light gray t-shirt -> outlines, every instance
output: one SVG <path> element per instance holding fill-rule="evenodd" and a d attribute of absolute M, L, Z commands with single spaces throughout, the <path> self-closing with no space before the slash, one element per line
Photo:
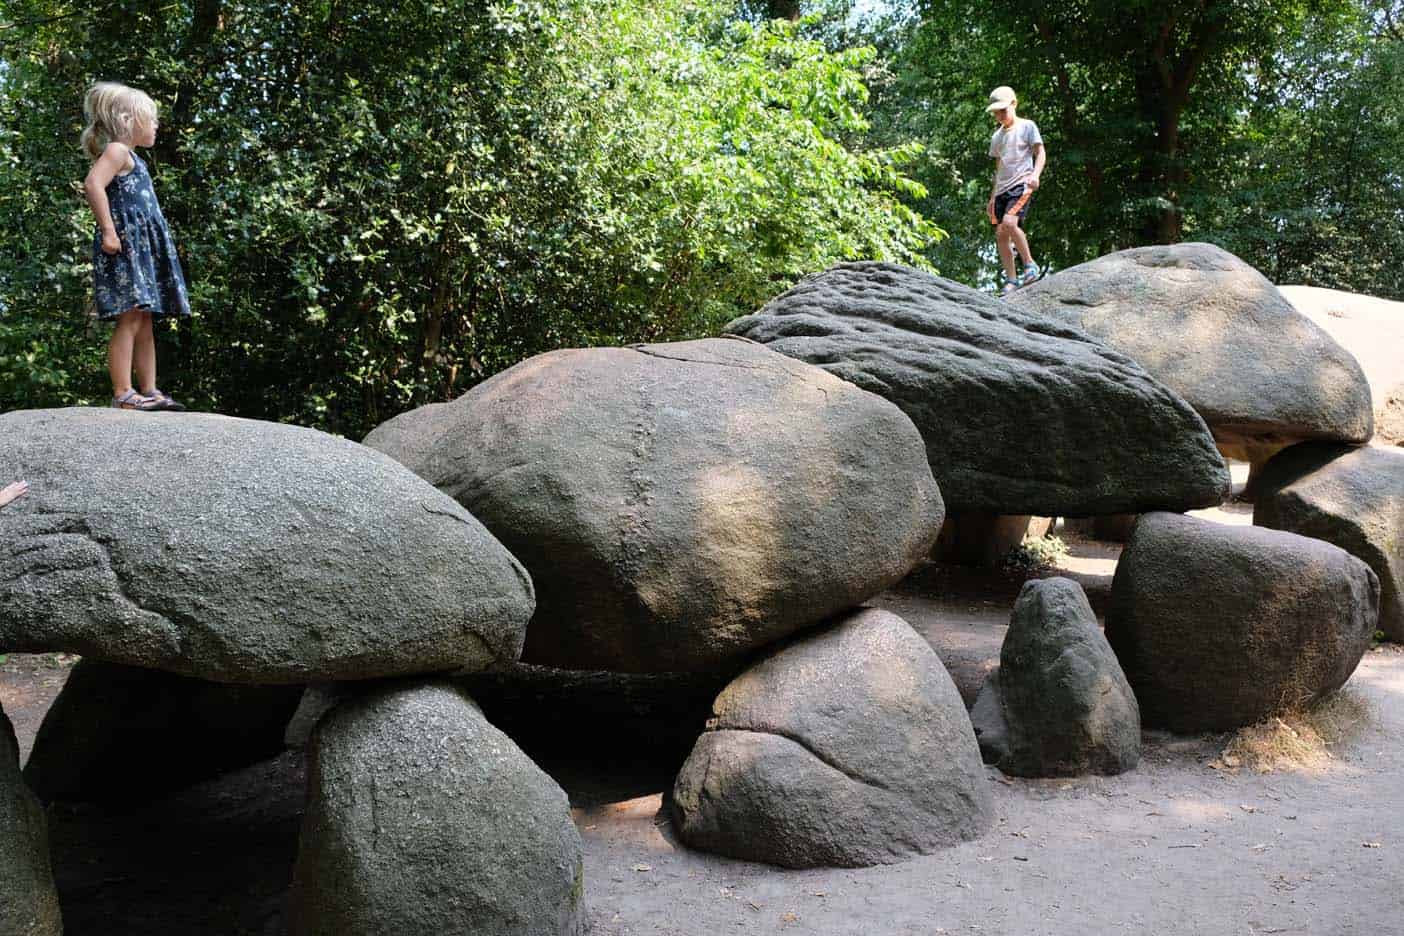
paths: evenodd
<path fill-rule="evenodd" d="M 1038 127 L 1032 121 L 1016 117 L 1014 125 L 1007 130 L 1001 126 L 994 133 L 991 140 L 989 155 L 999 160 L 994 190 L 996 196 L 1016 186 L 1032 174 L 1035 162 L 1032 148 L 1043 143 Z"/>

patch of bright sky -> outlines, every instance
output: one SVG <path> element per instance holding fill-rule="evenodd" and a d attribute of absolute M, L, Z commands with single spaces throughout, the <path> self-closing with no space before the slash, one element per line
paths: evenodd
<path fill-rule="evenodd" d="M 853 6 L 850 12 L 849 18 L 851 23 L 856 23 L 869 16 L 886 14 L 894 11 L 902 6 L 902 0 L 854 0 Z"/>

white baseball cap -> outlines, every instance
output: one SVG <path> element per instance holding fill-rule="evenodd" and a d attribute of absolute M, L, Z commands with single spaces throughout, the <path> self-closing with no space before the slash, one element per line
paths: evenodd
<path fill-rule="evenodd" d="M 990 103 L 987 108 L 987 113 L 1017 105 L 1017 99 L 1014 90 L 1007 86 L 1001 86 L 994 89 L 989 96 Z"/>

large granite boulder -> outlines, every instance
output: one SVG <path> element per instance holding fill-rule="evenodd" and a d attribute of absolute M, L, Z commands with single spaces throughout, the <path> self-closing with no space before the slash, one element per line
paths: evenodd
<path fill-rule="evenodd" d="M 1318 326 L 1356 359 L 1369 385 L 1374 407 L 1374 440 L 1397 444 L 1404 443 L 1404 302 L 1320 287 L 1283 285 L 1278 290 L 1296 309 Z"/>
<path fill-rule="evenodd" d="M 1260 463 L 1285 446 L 1306 440 L 1368 441 L 1372 433 L 1371 393 L 1364 373 L 1353 356 L 1288 302 L 1266 278 L 1235 256 L 1209 243 L 1189 243 L 1123 250 L 1068 269 L 1016 293 L 1012 301 L 1018 307 L 1082 329 L 1130 357 L 1191 404 L 1208 425 L 1226 456 Z"/>
<path fill-rule="evenodd" d="M 681 840 L 697 849 L 794 868 L 825 866 L 856 867 L 898 861 L 978 836 L 991 822 L 992 800 L 969 718 L 957 690 L 930 646 L 901 617 L 868 608 L 777 650 L 730 683 L 715 700 L 712 719 L 677 778 L 670 803 Z"/>
<path fill-rule="evenodd" d="M 1330 543 L 1275 530 L 1230 526 L 1176 514 L 1154 513 L 1140 518 L 1116 568 L 1106 620 L 1106 635 L 1139 702 L 1143 725 L 1183 733 L 1233 730 L 1271 716 L 1307 706 L 1344 684 L 1368 647 L 1379 617 L 1379 580 L 1366 564 Z"/>
<path fill-rule="evenodd" d="M 944 510 L 917 431 L 898 408 L 824 372 L 750 342 L 712 338 L 684 343 L 552 352 L 529 359 L 487 381 L 452 403 L 430 405 L 401 415 L 371 433 L 365 442 L 395 457 L 468 508 L 523 561 L 537 583 L 539 605 L 528 631 L 523 661 L 562 668 L 644 672 L 682 672 L 718 668 L 807 625 L 855 605 L 901 579 L 928 552 L 940 528 Z"/>
<path fill-rule="evenodd" d="M 378 452 L 311 429 L 203 414 L 150 414 L 86 408 L 13 412 L 0 416 L 0 478 L 27 478 L 30 492 L 0 513 L 0 647 L 21 651 L 63 651 L 219 681 L 274 684 L 474 668 L 517 657 L 534 604 L 531 582 L 521 565 L 462 507 Z"/>
<path fill-rule="evenodd" d="M 10 721 L 0 709 L 0 934 L 7 936 L 61 936 L 64 929 L 50 865 L 46 820 L 41 806 L 22 780 L 18 760 L 18 744 Z"/>
<path fill-rule="evenodd" d="M 291 932 L 299 936 L 380 936 L 391 933 L 478 936 L 573 936 L 583 930 L 583 851 L 564 792 L 485 719 L 471 699 L 449 684 L 414 682 L 383 687 L 337 706 L 318 723 L 311 746 L 308 801 L 290 899 Z"/>
<path fill-rule="evenodd" d="M 983 757 L 1006 774 L 1036 777 L 1118 774 L 1134 768 L 1139 761 L 1141 743 L 1139 710 L 1136 699 L 1081 587 L 1072 580 L 1057 577 L 1026 582 L 1017 598 L 1001 650 L 999 667 L 989 676 L 971 714 Z"/>
<path fill-rule="evenodd" d="M 1379 627 L 1391 640 L 1404 642 L 1404 599 L 1400 598 L 1404 580 L 1404 452 L 1391 448 L 1347 446 L 1327 443 L 1305 443 L 1285 450 L 1272 459 L 1261 472 L 1253 517 L 1255 525 L 1287 531 L 1333 543 L 1367 563 L 1379 578 L 1381 587 Z"/>
<path fill-rule="evenodd" d="M 1229 476 L 1205 426 L 1191 408 L 1132 361 L 1081 332 L 946 279 L 890 263 L 845 263 L 805 279 L 754 314 L 732 321 L 726 331 L 756 340 L 892 400 L 910 416 L 924 437 L 930 464 L 950 512 L 981 511 L 1005 515 L 1076 516 L 1217 505 L 1228 495 Z"/>
<path fill-rule="evenodd" d="M 302 687 L 294 685 L 262 686 L 221 684 L 161 671 L 84 659 L 73 668 L 62 690 L 45 714 L 23 773 L 29 788 L 43 800 L 134 803 L 273 757 L 283 749 L 283 733 L 303 694 Z"/>

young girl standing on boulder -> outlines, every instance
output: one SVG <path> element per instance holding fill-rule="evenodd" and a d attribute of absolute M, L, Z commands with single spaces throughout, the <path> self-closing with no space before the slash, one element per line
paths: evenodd
<path fill-rule="evenodd" d="M 115 82 L 97 82 L 86 92 L 83 107 L 88 124 L 81 136 L 82 147 L 94 161 L 83 186 L 98 225 L 92 242 L 97 316 L 116 323 L 107 354 L 115 408 L 138 410 L 178 410 L 184 408 L 156 387 L 156 357 L 153 318 L 190 315 L 186 286 L 174 243 L 155 195 L 147 168 L 133 148 L 154 146 L 158 123 L 155 103 L 145 93 Z"/>

